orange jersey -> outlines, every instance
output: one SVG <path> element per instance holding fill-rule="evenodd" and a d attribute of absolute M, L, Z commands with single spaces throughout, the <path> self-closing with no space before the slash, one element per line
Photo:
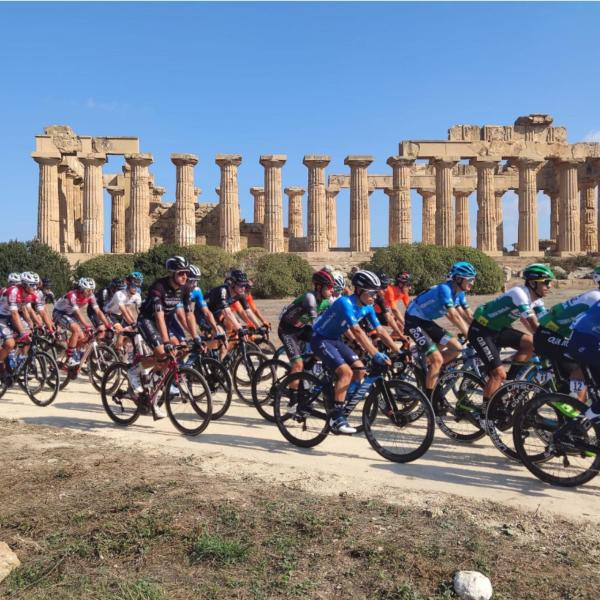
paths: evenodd
<path fill-rule="evenodd" d="M 397 308 L 398 301 L 402 301 L 405 307 L 407 307 L 410 301 L 408 293 L 401 291 L 399 287 L 394 285 L 389 285 L 386 289 L 384 293 L 384 297 L 386 306 L 390 308 Z"/>
<path fill-rule="evenodd" d="M 243 308 L 240 302 L 236 301 L 229 306 L 232 312 L 240 314 L 242 312 Z M 255 310 L 256 306 L 251 294 L 248 294 L 245 299 L 250 309 Z M 245 323 L 250 327 L 254 327 L 254 324 L 248 319 L 244 319 Z"/>

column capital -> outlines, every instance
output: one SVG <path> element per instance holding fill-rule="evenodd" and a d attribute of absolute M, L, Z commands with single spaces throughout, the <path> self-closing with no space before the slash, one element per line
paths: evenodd
<path fill-rule="evenodd" d="M 125 191 L 126 190 L 122 187 L 118 186 L 108 186 L 105 188 L 112 197 L 122 195 L 124 195 Z"/>
<path fill-rule="evenodd" d="M 586 159 L 574 158 L 568 157 L 570 158 L 564 158 L 556 160 L 558 167 L 578 167 L 584 163 Z"/>
<path fill-rule="evenodd" d="M 401 156 L 390 156 L 386 162 L 391 168 L 398 167 L 409 167 L 413 166 L 415 162 L 414 158 L 405 157 Z"/>
<path fill-rule="evenodd" d="M 305 189 L 301 187 L 295 186 L 285 187 L 284 190 L 285 194 L 291 197 L 293 196 L 304 195 L 305 191 Z"/>
<path fill-rule="evenodd" d="M 39 164 L 53 165 L 57 165 L 61 162 L 62 158 L 59 152 L 56 154 L 52 153 L 33 152 L 31 155 L 32 159 Z"/>
<path fill-rule="evenodd" d="M 542 158 L 536 157 L 519 157 L 514 160 L 519 167 L 538 168 L 545 162 Z"/>
<path fill-rule="evenodd" d="M 303 164 L 308 167 L 319 167 L 324 168 L 331 162 L 331 157 L 326 155 L 305 155 L 303 159 Z"/>
<path fill-rule="evenodd" d="M 437 167 L 438 166 L 452 168 L 460 161 L 460 157 L 434 157 L 430 162 Z"/>
<path fill-rule="evenodd" d="M 78 156 L 79 161 L 84 165 L 97 166 L 102 166 L 106 161 L 106 155 L 99 153 L 91 153 Z"/>
<path fill-rule="evenodd" d="M 369 166 L 373 162 L 374 158 L 372 155 L 348 155 L 344 160 L 344 164 L 351 167 L 361 167 L 365 168 Z"/>
<path fill-rule="evenodd" d="M 434 190 L 421 188 L 417 188 L 416 190 L 418 194 L 419 194 L 424 198 L 429 198 L 436 195 L 436 191 Z"/>
<path fill-rule="evenodd" d="M 494 168 L 501 162 L 501 158 L 497 157 L 483 157 L 481 158 L 475 158 L 470 160 L 469 164 L 477 169 Z"/>
<path fill-rule="evenodd" d="M 509 190 L 503 189 L 495 189 L 493 193 L 497 196 L 502 196 Z M 548 195 L 552 195 L 550 193 L 546 192 Z M 554 193 L 556 193 L 555 191 Z"/>
<path fill-rule="evenodd" d="M 255 197 L 264 194 L 264 187 L 254 186 L 250 188 L 250 193 Z"/>
<path fill-rule="evenodd" d="M 153 190 L 155 195 L 160 195 L 162 196 L 166 191 L 167 190 L 163 187 L 161 186 L 157 186 L 153 188 Z"/>
<path fill-rule="evenodd" d="M 467 188 L 455 188 L 453 191 L 455 197 L 463 197 L 470 196 L 474 191 L 473 189 Z"/>
<path fill-rule="evenodd" d="M 215 158 L 215 162 L 218 166 L 222 167 L 228 165 L 238 166 L 242 163 L 242 158 L 240 154 L 217 154 Z"/>
<path fill-rule="evenodd" d="M 334 197 L 338 195 L 340 191 L 340 188 L 338 187 L 327 187 L 326 190 L 326 194 L 330 195 L 330 196 Z"/>
<path fill-rule="evenodd" d="M 153 163 L 153 158 L 152 154 L 146 153 L 136 153 L 132 154 L 125 154 L 125 160 L 130 166 L 134 165 L 144 167 L 146 167 Z"/>
<path fill-rule="evenodd" d="M 177 166 L 181 166 L 188 165 L 195 166 L 198 162 L 198 158 L 196 155 L 188 153 L 173 153 L 170 157 L 171 161 Z"/>
<path fill-rule="evenodd" d="M 270 155 L 261 155 L 259 159 L 259 163 L 264 167 L 271 167 L 280 168 L 286 163 L 287 159 L 287 155 L 281 154 L 272 154 Z"/>
<path fill-rule="evenodd" d="M 395 189 L 388 187 L 384 187 L 383 190 L 384 194 L 385 194 L 389 197 L 393 194 L 397 192 L 397 190 L 393 190 Z"/>

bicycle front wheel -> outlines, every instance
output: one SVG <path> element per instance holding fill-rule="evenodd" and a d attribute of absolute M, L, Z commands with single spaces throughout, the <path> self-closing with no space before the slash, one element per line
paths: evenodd
<path fill-rule="evenodd" d="M 129 367 L 128 363 L 119 362 L 115 362 L 105 370 L 101 383 L 100 391 L 102 403 L 106 413 L 112 421 L 121 426 L 127 426 L 132 424 L 140 417 L 140 406 L 141 400 L 138 399 L 131 388 L 127 375 L 127 371 Z"/>
<path fill-rule="evenodd" d="M 400 463 L 412 462 L 425 454 L 431 445 L 434 437 L 435 419 L 433 410 L 425 395 L 415 385 L 399 380 L 384 380 L 377 384 L 366 400 L 362 415 L 365 435 L 373 449 L 387 460 Z"/>
<path fill-rule="evenodd" d="M 197 360 L 193 367 L 203 376 L 208 384 L 211 393 L 212 407 L 212 414 L 211 419 L 216 420 L 223 416 L 228 410 L 231 403 L 233 391 L 233 385 L 231 377 L 225 366 L 217 360 L 212 358 L 203 356 Z"/>
<path fill-rule="evenodd" d="M 266 356 L 262 352 L 254 350 L 249 350 L 244 353 L 240 353 L 236 359 L 231 369 L 233 384 L 239 399 L 248 404 L 253 405 L 251 389 L 253 377 L 262 363 L 266 360 Z"/>
<path fill-rule="evenodd" d="M 581 417 L 588 408 L 585 404 L 569 396 L 556 393 L 545 393 L 537 396 L 527 403 L 519 407 L 515 416 L 514 433 L 514 444 L 519 457 L 527 469 L 539 479 L 552 485 L 567 487 L 575 487 L 591 480 L 597 475 L 600 468 L 600 424 L 584 421 Z"/>
<path fill-rule="evenodd" d="M 252 380 L 251 392 L 254 405 L 261 416 L 268 421 L 275 422 L 274 410 L 275 394 L 277 386 L 283 378 L 289 373 L 290 365 L 282 361 L 274 359 L 270 359 L 263 362 L 256 371 Z"/>
<path fill-rule="evenodd" d="M 43 352 L 36 352 L 29 356 L 24 366 L 23 375 L 24 388 L 28 396 L 33 403 L 42 407 L 47 406 L 54 401 L 58 393 L 60 386 L 59 370 L 56 361 L 51 354 Z"/>
<path fill-rule="evenodd" d="M 91 352 L 88 360 L 89 370 L 89 379 L 95 389 L 100 392 L 102 380 L 104 373 L 109 366 L 119 360 L 117 355 L 113 348 L 104 344 L 98 344 L 96 350 Z"/>
<path fill-rule="evenodd" d="M 198 371 L 189 367 L 179 367 L 176 373 L 172 374 L 165 383 L 164 398 L 168 416 L 177 430 L 186 435 L 196 436 L 206 429 L 211 419 L 212 413 L 212 402 L 210 389 L 208 383 Z"/>

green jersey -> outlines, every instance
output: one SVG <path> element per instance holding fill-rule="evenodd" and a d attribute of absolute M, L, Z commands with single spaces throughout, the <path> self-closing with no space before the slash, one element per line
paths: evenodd
<path fill-rule="evenodd" d="M 288 330 L 302 328 L 309 324 L 322 312 L 330 306 L 330 299 L 322 299 L 319 302 L 313 292 L 306 292 L 298 297 L 288 305 L 284 307 L 280 316 L 280 326 Z"/>
<path fill-rule="evenodd" d="M 571 325 L 579 315 L 600 300 L 600 288 L 583 293 L 553 307 L 544 315 L 540 318 L 540 326 L 552 332 L 558 337 L 567 338 L 571 332 Z"/>

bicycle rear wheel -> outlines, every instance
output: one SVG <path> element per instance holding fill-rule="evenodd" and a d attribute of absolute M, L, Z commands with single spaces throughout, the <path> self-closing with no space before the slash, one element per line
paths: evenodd
<path fill-rule="evenodd" d="M 225 366 L 217 360 L 212 358 L 203 356 L 196 361 L 193 367 L 204 377 L 209 387 L 211 393 L 212 407 L 212 414 L 211 419 L 216 420 L 223 416 L 228 410 L 231 403 L 233 392 L 233 385 L 231 377 Z"/>
<path fill-rule="evenodd" d="M 109 366 L 104 373 L 101 383 L 100 392 L 103 406 L 105 411 L 112 421 L 121 426 L 127 426 L 133 424 L 140 416 L 140 400 L 134 395 L 127 377 L 128 363 L 116 362 Z"/>
<path fill-rule="evenodd" d="M 435 427 L 435 418 L 433 410 L 425 395 L 415 385 L 399 380 L 392 379 L 378 383 L 366 400 L 362 415 L 365 435 L 373 449 L 386 459 L 394 462 L 405 463 L 416 460 L 425 454 L 433 442 Z"/>
<path fill-rule="evenodd" d="M 211 419 L 212 413 L 212 401 L 209 386 L 203 376 L 197 371 L 189 367 L 179 367 L 176 373 L 172 374 L 165 383 L 164 400 L 169 418 L 173 424 L 182 434 L 196 436 L 206 429 Z"/>
<path fill-rule="evenodd" d="M 103 374 L 108 367 L 119 360 L 117 355 L 113 348 L 105 344 L 98 344 L 95 352 L 91 352 L 88 359 L 89 371 L 89 379 L 95 389 L 100 391 Z"/>
<path fill-rule="evenodd" d="M 261 416 L 268 421 L 275 422 L 274 409 L 275 393 L 276 387 L 285 376 L 289 373 L 290 365 L 282 361 L 274 359 L 270 359 L 263 362 L 257 370 L 252 380 L 251 392 L 254 405 Z"/>
<path fill-rule="evenodd" d="M 254 350 L 249 350 L 244 354 L 240 353 L 236 359 L 231 369 L 233 384 L 239 399 L 248 404 L 253 405 L 252 393 L 251 390 L 253 377 L 260 366 L 267 358 L 262 352 Z"/>
<path fill-rule="evenodd" d="M 330 430 L 328 420 L 327 407 L 334 405 L 330 392 L 317 377 L 307 372 L 300 372 L 286 375 L 276 387 L 274 407 L 274 415 L 277 426 L 284 437 L 291 443 L 299 447 L 308 448 L 316 446 L 326 438 Z"/>
<path fill-rule="evenodd" d="M 28 396 L 33 403 L 42 407 L 50 405 L 55 399 L 59 391 L 60 381 L 58 365 L 50 353 L 36 351 L 27 358 L 23 370 L 23 376 L 24 388 Z"/>
<path fill-rule="evenodd" d="M 471 372 L 450 370 L 440 375 L 438 382 L 432 393 L 432 404 L 436 417 L 437 424 L 441 431 L 450 438 L 462 442 L 473 442 L 485 436 L 485 431 L 479 422 L 483 415 L 483 392 L 484 384 L 483 380 Z"/>
<path fill-rule="evenodd" d="M 539 479 L 552 485 L 567 487 L 575 487 L 591 480 L 597 475 L 600 468 L 600 424 L 586 422 L 580 417 L 588 409 L 585 404 L 569 396 L 556 393 L 545 393 L 537 396 L 527 403 L 519 407 L 515 416 L 514 435 L 514 443 L 519 457 L 527 469 Z"/>

